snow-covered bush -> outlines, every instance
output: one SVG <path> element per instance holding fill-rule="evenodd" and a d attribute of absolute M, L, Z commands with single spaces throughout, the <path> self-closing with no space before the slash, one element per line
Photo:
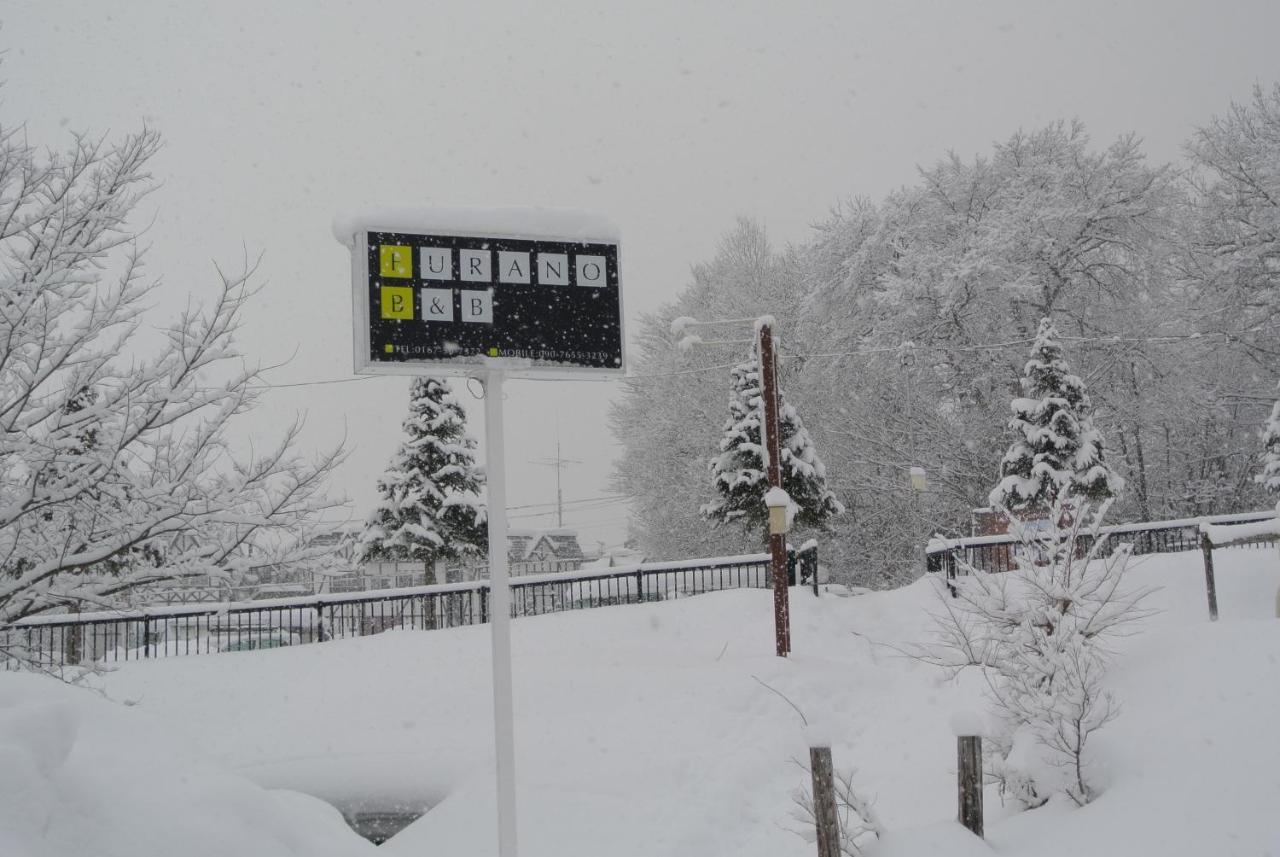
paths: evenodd
<path fill-rule="evenodd" d="M 988 774 L 1001 784 L 1003 792 L 1028 807 L 1040 806 L 1054 794 L 1063 794 L 1078 804 L 1088 803 L 1096 794 L 1089 777 L 1088 739 L 1118 713 L 1114 697 L 1103 681 L 1111 651 L 1107 645 L 1148 613 L 1142 604 L 1150 590 L 1125 588 L 1124 576 L 1131 549 L 1127 544 L 1114 545 L 1099 529 L 1109 503 L 1096 508 L 1065 496 L 1056 498 L 1048 512 L 1061 526 L 1044 529 L 1029 528 L 1009 514 L 1011 530 L 1020 539 L 1016 570 L 992 574 L 958 559 L 960 577 L 938 584 L 941 609 L 935 613 L 937 637 L 920 655 L 929 662 L 955 671 L 970 667 L 982 670 L 998 727 L 985 741 Z"/>
<path fill-rule="evenodd" d="M 878 840 L 884 831 L 871 802 L 856 791 L 854 784 L 855 770 L 848 768 L 833 772 L 840 855 L 847 857 L 863 857 L 871 844 Z M 816 829 L 817 816 L 812 795 L 812 778 L 795 790 L 792 795 L 795 806 L 791 817 L 800 824 L 794 831 L 808 842 L 815 842 L 817 838 Z"/>

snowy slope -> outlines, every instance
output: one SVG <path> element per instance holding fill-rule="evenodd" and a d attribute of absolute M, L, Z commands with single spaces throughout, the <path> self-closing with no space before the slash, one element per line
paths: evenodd
<path fill-rule="evenodd" d="M 806 728 L 790 705 L 761 682 L 785 695 L 811 720 L 811 731 L 832 735 L 836 766 L 852 765 L 890 834 L 872 852 L 880 857 L 991 853 L 954 823 L 954 742 L 948 719 L 977 700 L 976 690 L 895 653 L 893 647 L 923 639 L 934 596 L 926 581 L 899 591 L 844 599 L 793 594 L 795 656 L 785 662 L 772 656 L 771 601 L 767 592 L 729 592 L 670 602 L 526 619 L 514 623 L 521 855 L 600 855 L 811 855 L 813 847 L 791 832 L 790 793 L 807 778 L 794 761 L 807 757 Z M 398 632 L 319 646 L 132 664 L 106 677 L 105 690 L 184 732 L 199 749 L 264 786 L 304 790 L 348 809 L 363 799 L 376 806 L 399 802 L 434 808 L 381 849 L 390 854 L 495 854 L 487 628 L 433 633 Z M 1232 550 L 1217 554 L 1221 623 L 1208 624 L 1198 554 L 1138 558 L 1133 582 L 1164 586 L 1156 599 L 1163 611 L 1124 645 L 1112 677 L 1124 711 L 1097 737 L 1099 800 L 1082 811 L 1056 805 L 1010 817 L 988 793 L 988 840 L 997 853 L 1011 855 L 1280 855 L 1280 730 L 1280 624 L 1273 616 L 1280 564 L 1274 551 Z"/>
<path fill-rule="evenodd" d="M 341 857 L 378 852 L 348 829 L 337 811 L 312 797 L 292 792 L 268 791 L 211 760 L 155 717 L 41 676 L 5 674 L 0 677 L 0 855 L 7 857 L 132 857 L 181 854 L 196 857 L 222 857 L 233 854 L 261 857 Z"/>

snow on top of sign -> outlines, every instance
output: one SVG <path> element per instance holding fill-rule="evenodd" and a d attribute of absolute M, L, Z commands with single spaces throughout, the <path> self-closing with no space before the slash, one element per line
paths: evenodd
<path fill-rule="evenodd" d="M 538 239 L 559 239 L 616 242 L 620 237 L 618 227 L 606 217 L 586 211 L 534 206 L 489 207 L 473 206 L 425 206 L 421 207 L 378 207 L 339 213 L 333 220 L 332 229 L 336 240 L 350 247 L 356 234 L 363 231 L 391 231 L 494 235 L 515 238 Z"/>

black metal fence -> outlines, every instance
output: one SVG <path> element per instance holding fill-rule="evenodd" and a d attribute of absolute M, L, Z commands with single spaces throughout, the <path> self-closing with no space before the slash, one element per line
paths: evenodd
<path fill-rule="evenodd" d="M 1200 524 L 1207 523 L 1222 525 L 1249 523 L 1276 517 L 1273 510 L 1259 512 L 1145 523 L 1115 525 L 1100 528 L 1100 534 L 1109 536 L 1112 544 L 1127 543 L 1132 545 L 1134 555 L 1201 550 Z M 937 539 L 926 548 L 926 571 L 943 573 L 953 578 L 964 564 L 989 572 L 1009 571 L 1017 568 L 1017 558 L 1024 544 L 1012 534 L 943 540 Z M 1260 537 L 1241 542 L 1240 546 L 1257 547 L 1269 544 L 1268 538 Z M 1092 536 L 1082 533 L 1077 542 L 1083 551 L 1092 546 Z"/>
<path fill-rule="evenodd" d="M 430 630 L 481 624 L 489 621 L 489 582 L 480 581 L 372 591 L 254 601 L 235 604 L 166 605 L 139 610 L 35 616 L 0 628 L 0 659 L 6 669 L 18 669 L 23 663 L 42 669 L 153 658 L 262 649 L 373 634 L 392 629 Z M 511 582 L 511 616 L 522 617 L 614 605 L 657 601 L 728 589 L 770 587 L 772 582 L 768 553 L 715 559 L 643 564 L 610 570 L 514 577 Z M 817 548 L 811 545 L 791 556 L 792 582 L 797 568 L 802 582 L 817 581 Z"/>

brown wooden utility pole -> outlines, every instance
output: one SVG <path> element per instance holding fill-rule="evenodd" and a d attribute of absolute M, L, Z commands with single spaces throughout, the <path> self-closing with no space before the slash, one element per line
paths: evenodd
<path fill-rule="evenodd" d="M 758 327 L 758 348 L 765 416 L 763 431 L 768 460 L 767 474 L 770 487 L 781 488 L 780 428 L 776 373 L 776 363 L 770 324 L 760 323 Z M 786 535 L 770 533 L 769 539 L 773 576 L 776 648 L 778 657 L 786 657 L 790 650 L 789 596 L 787 582 Z"/>

